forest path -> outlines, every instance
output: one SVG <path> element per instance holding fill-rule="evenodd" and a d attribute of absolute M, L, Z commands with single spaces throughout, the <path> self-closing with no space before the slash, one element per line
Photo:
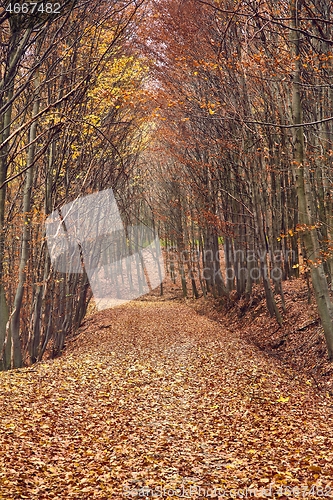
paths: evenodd
<path fill-rule="evenodd" d="M 138 301 L 88 317 L 78 335 L 68 346 L 62 358 L 25 369 L 0 374 L 0 499 L 39 499 L 115 499 L 147 497 L 180 498 L 240 498 L 246 494 L 237 490 L 247 487 L 252 489 L 251 498 L 271 497 L 278 498 L 279 493 L 289 494 L 286 487 L 297 488 L 289 498 L 317 498 L 331 495 L 329 479 L 333 477 L 332 400 L 323 395 L 316 396 L 313 388 L 295 377 L 255 348 L 243 343 L 235 333 L 227 330 L 217 323 L 196 313 L 187 305 L 178 303 Z"/>

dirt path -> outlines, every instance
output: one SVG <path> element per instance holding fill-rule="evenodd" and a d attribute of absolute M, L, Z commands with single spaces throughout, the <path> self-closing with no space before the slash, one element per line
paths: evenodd
<path fill-rule="evenodd" d="M 76 499 L 113 499 L 149 497 L 178 498 L 257 498 L 305 498 L 333 497 L 330 480 L 333 476 L 332 399 L 316 395 L 312 386 L 298 380 L 292 372 L 287 373 L 255 349 L 241 343 L 234 333 L 225 330 L 215 322 L 198 315 L 187 306 L 174 303 L 134 302 L 120 308 L 101 312 L 87 320 L 80 335 L 70 344 L 63 358 L 18 371 L 0 374 L 0 499 Z"/>

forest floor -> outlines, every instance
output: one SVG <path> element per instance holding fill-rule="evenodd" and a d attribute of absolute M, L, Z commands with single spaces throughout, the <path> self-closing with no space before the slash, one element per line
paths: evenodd
<path fill-rule="evenodd" d="M 220 318 L 212 319 L 194 310 L 193 304 L 152 296 L 120 307 L 95 313 L 86 318 L 77 335 L 70 340 L 62 357 L 29 367 L 0 374 L 0 500 L 84 499 L 163 498 L 168 499 L 185 498 L 333 498 L 333 440 L 332 435 L 333 399 L 327 391 L 318 391 L 316 384 L 303 373 L 270 356 L 261 348 L 248 341 L 239 328 L 227 327 Z M 203 307 L 199 300 L 195 308 Z"/>
<path fill-rule="evenodd" d="M 215 300 L 192 300 L 188 302 L 196 311 L 226 326 L 233 331 L 237 330 L 241 339 L 248 343 L 256 345 L 267 357 L 277 360 L 287 368 L 291 368 L 298 373 L 304 375 L 307 385 L 313 385 L 316 390 L 325 393 L 329 396 L 333 396 L 333 364 L 328 361 L 326 344 L 312 289 L 308 289 L 305 279 L 294 279 L 283 283 L 285 304 L 285 313 L 282 309 L 280 296 L 276 296 L 277 303 L 283 318 L 282 328 L 277 324 L 276 319 L 269 316 L 267 309 L 264 291 L 261 286 L 254 287 L 253 294 L 249 304 L 244 299 L 232 301 L 227 308 Z"/>

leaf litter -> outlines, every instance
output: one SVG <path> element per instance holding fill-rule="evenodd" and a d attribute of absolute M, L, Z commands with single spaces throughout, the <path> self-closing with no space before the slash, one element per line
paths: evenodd
<path fill-rule="evenodd" d="M 0 444 L 0 496 L 1 500 L 86 499 L 122 499 L 130 491 L 134 494 L 144 487 L 152 492 L 163 486 L 166 498 L 176 498 L 171 489 L 192 486 L 191 498 L 204 498 L 207 489 L 220 488 L 227 492 L 234 488 L 260 488 L 273 484 L 274 497 L 287 498 L 277 493 L 280 486 L 306 488 L 333 487 L 332 398 L 315 392 L 313 387 L 305 385 L 295 374 L 267 357 L 256 347 L 246 343 L 237 330 L 233 331 L 197 313 L 186 304 L 171 302 L 136 301 L 114 309 L 102 311 L 87 318 L 78 333 L 67 345 L 63 357 L 26 368 L 0 374 L 1 425 Z"/>

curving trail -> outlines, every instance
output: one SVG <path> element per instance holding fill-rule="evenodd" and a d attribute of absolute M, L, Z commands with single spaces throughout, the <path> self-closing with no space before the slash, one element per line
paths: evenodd
<path fill-rule="evenodd" d="M 333 496 L 332 398 L 316 396 L 314 388 L 284 369 L 217 323 L 197 314 L 189 306 L 177 303 L 136 301 L 116 309 L 101 312 L 87 319 L 78 336 L 70 343 L 62 358 L 25 369 L 0 374 L 0 500 L 83 499 L 113 499 L 149 497 L 178 498 L 244 498 L 248 487 L 248 497 L 293 498 L 328 498 Z"/>

